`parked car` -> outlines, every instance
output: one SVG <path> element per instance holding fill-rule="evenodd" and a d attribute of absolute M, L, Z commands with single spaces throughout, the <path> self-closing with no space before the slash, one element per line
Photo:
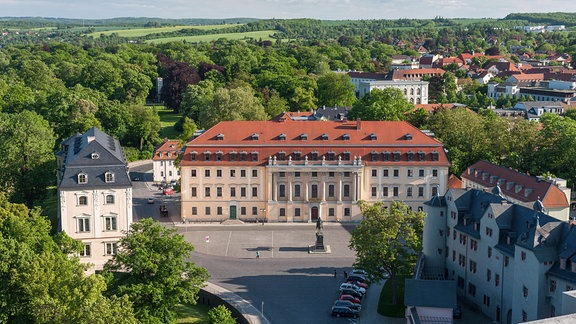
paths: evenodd
<path fill-rule="evenodd" d="M 361 269 L 353 269 L 350 273 L 350 275 L 360 275 L 366 277 L 368 276 L 367 272 L 365 270 Z"/>
<path fill-rule="evenodd" d="M 340 286 L 340 290 L 347 289 L 352 289 L 356 290 L 361 293 L 364 294 L 366 293 L 366 289 L 355 285 L 350 283 L 342 283 Z"/>
<path fill-rule="evenodd" d="M 364 283 L 368 283 L 368 281 L 366 277 L 358 275 L 349 275 L 346 280 L 347 281 L 355 281 Z"/>
<path fill-rule="evenodd" d="M 336 300 L 333 305 L 334 306 L 339 306 L 348 307 L 352 309 L 355 309 L 359 311 L 361 310 L 361 304 L 359 303 L 355 303 L 351 301 L 347 300 Z"/>
<path fill-rule="evenodd" d="M 349 289 L 345 288 L 340 290 L 341 294 L 343 294 L 350 295 L 359 299 L 362 299 L 363 295 L 363 294 L 358 291 L 353 289 Z"/>
<path fill-rule="evenodd" d="M 339 317 L 348 317 L 357 318 L 359 315 L 359 311 L 348 307 L 340 306 L 333 306 L 331 312 L 332 316 Z"/>
<path fill-rule="evenodd" d="M 163 194 L 166 195 L 170 195 L 174 194 L 174 190 L 171 188 L 166 188 L 163 190 Z"/>
<path fill-rule="evenodd" d="M 355 297 L 351 295 L 343 294 L 342 293 L 339 300 L 347 300 L 357 304 L 360 304 L 361 302 L 360 298 Z"/>
<path fill-rule="evenodd" d="M 147 203 L 150 204 L 154 204 L 155 200 L 154 202 L 154 198 L 150 197 L 147 199 Z"/>
<path fill-rule="evenodd" d="M 170 184 L 171 186 L 175 186 L 177 183 L 177 181 L 175 180 L 171 180 Z"/>
<path fill-rule="evenodd" d="M 366 289 L 368 288 L 368 284 L 362 282 L 356 281 L 347 281 L 347 283 L 356 285 L 356 286 Z"/>

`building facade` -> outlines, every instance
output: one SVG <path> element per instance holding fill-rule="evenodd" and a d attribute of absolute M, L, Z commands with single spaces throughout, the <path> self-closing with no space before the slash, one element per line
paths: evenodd
<path fill-rule="evenodd" d="M 118 141 L 94 126 L 83 134 L 76 134 L 62 142 L 61 150 L 56 154 L 57 166 L 57 177 L 59 204 L 59 229 L 84 244 L 84 249 L 80 254 L 81 262 L 92 263 L 97 270 L 116 253 L 119 239 L 123 236 L 123 231 L 128 230 L 132 221 L 132 185 L 129 178 L 127 164 L 124 152 Z"/>
<path fill-rule="evenodd" d="M 500 323 L 518 323 L 561 315 L 576 311 L 576 307 L 566 307 L 566 303 L 574 304 L 572 295 L 565 293 L 574 289 L 576 282 L 576 232 L 574 225 L 547 215 L 541 201 L 537 201 L 530 207 L 511 202 L 505 198 L 498 185 L 491 190 L 473 189 L 449 189 L 444 197 L 436 197 L 425 205 L 424 254 L 426 272 L 456 283 L 458 297 L 481 311 L 493 320 Z"/>
<path fill-rule="evenodd" d="M 357 89 L 360 98 L 375 89 L 382 90 L 386 88 L 395 88 L 400 90 L 408 101 L 414 104 L 428 104 L 428 90 L 429 82 L 417 80 L 395 80 L 393 81 L 372 81 L 360 82 L 359 86 Z"/>
<path fill-rule="evenodd" d="M 356 204 L 358 200 L 390 202 L 394 200 L 402 200 L 415 209 L 421 209 L 424 202 L 437 193 L 446 192 L 449 164 L 442 143 L 405 122 L 347 121 L 295 121 L 289 118 L 273 121 L 239 121 L 221 122 L 187 144 L 181 163 L 181 213 L 183 221 L 222 221 L 228 219 L 238 219 L 251 221 L 262 220 L 273 222 L 313 222 L 319 217 L 328 221 L 357 221 L 362 217 Z"/>
<path fill-rule="evenodd" d="M 163 182 L 169 182 L 173 180 L 178 181 L 180 178 L 180 172 L 175 162 L 181 153 L 181 148 L 178 140 L 170 140 L 166 139 L 162 144 L 155 149 L 153 157 L 153 181 L 157 183 Z"/>

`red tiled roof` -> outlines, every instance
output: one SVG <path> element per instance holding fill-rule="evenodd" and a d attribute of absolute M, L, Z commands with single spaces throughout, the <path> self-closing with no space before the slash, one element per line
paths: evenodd
<path fill-rule="evenodd" d="M 178 140 L 170 140 L 166 139 L 165 142 L 155 149 L 153 157 L 153 160 L 175 160 L 180 152 L 181 148 Z M 168 153 L 171 153 L 169 157 Z"/>
<path fill-rule="evenodd" d="M 311 112 L 284 112 L 272 118 L 271 120 L 275 121 L 279 121 L 289 119 L 291 119 L 295 117 L 309 117 L 313 115 L 315 113 Z"/>
<path fill-rule="evenodd" d="M 496 165 L 486 161 L 481 160 L 466 169 L 461 175 L 461 179 L 466 179 L 479 184 L 485 187 L 494 187 L 499 183 L 500 179 L 505 179 L 505 183 L 500 183 L 500 188 L 505 195 L 523 202 L 532 202 L 538 200 L 538 196 L 546 208 L 560 208 L 569 206 L 566 196 L 557 186 L 549 182 L 543 180 L 539 180 L 537 177 L 522 173 L 512 169 Z M 522 189 L 516 194 L 516 185 L 521 185 Z M 509 190 L 507 184 L 512 182 L 515 184 Z M 490 178 L 493 176 L 498 178 Z"/>
<path fill-rule="evenodd" d="M 522 74 L 517 74 L 513 75 L 513 77 L 520 81 L 533 80 L 544 80 L 544 74 L 542 73 L 536 73 L 528 74 L 520 73 Z"/>
<path fill-rule="evenodd" d="M 296 152 L 301 152 L 302 159 L 312 152 L 317 152 L 320 159 L 329 152 L 334 152 L 336 157 L 348 151 L 351 156 L 361 156 L 365 165 L 376 164 L 425 163 L 429 165 L 448 166 L 449 163 L 441 142 L 425 134 L 415 127 L 406 122 L 394 121 L 369 121 L 349 122 L 327 121 L 299 121 L 287 120 L 283 122 L 275 121 L 227 121 L 221 122 L 194 139 L 187 143 L 181 165 L 202 165 L 207 163 L 202 154 L 209 151 L 212 156 L 209 163 L 232 163 L 236 165 L 262 165 L 267 164 L 268 158 L 284 151 L 287 156 Z M 385 152 L 391 153 L 400 152 L 400 162 L 388 161 L 371 161 L 371 152 L 378 152 L 380 156 Z M 229 153 L 234 151 L 238 154 L 243 151 L 249 155 L 253 152 L 258 152 L 258 161 L 229 161 Z M 412 161 L 408 161 L 407 152 L 420 153 L 425 153 L 425 161 L 419 161 L 418 157 Z M 199 156 L 196 161 L 190 161 L 190 152 L 195 152 Z M 222 161 L 216 161 L 215 153 L 219 151 L 222 155 Z M 432 160 L 433 153 L 438 153 L 438 161 Z M 306 134 L 306 140 L 301 139 L 301 134 Z M 406 138 L 406 134 L 411 134 L 411 139 Z M 280 134 L 284 135 L 285 140 L 280 139 Z M 372 133 L 376 138 L 371 138 Z"/>
<path fill-rule="evenodd" d="M 462 181 L 456 176 L 452 174 L 451 174 L 448 179 L 448 188 L 452 189 L 453 188 L 462 188 Z"/>

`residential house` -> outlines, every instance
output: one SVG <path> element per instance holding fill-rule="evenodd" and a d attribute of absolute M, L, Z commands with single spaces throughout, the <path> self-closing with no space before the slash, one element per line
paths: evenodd
<path fill-rule="evenodd" d="M 132 186 L 128 173 L 127 163 L 124 152 L 118 140 L 113 138 L 94 126 L 83 134 L 75 134 L 62 142 L 61 149 L 56 155 L 57 166 L 58 208 L 59 230 L 64 232 L 74 239 L 81 241 L 84 247 L 79 256 L 82 262 L 91 263 L 98 269 L 117 252 L 118 242 L 129 228 L 132 221 Z"/>
<path fill-rule="evenodd" d="M 401 90 L 407 100 L 414 104 L 428 104 L 428 90 L 429 82 L 425 81 L 411 80 L 399 80 L 391 81 L 386 81 L 373 81 L 361 82 L 359 87 L 357 90 L 360 98 L 375 89 L 395 88 Z"/>
<path fill-rule="evenodd" d="M 557 101 L 552 102 L 550 101 L 528 101 L 524 102 L 517 102 L 514 108 L 526 111 L 526 118 L 530 121 L 539 121 L 541 116 L 545 113 L 550 113 L 559 115 L 563 115 L 565 112 L 565 106 Z M 540 97 L 536 96 L 538 99 L 542 99 Z"/>
<path fill-rule="evenodd" d="M 221 122 L 187 143 L 181 163 L 181 208 L 182 221 L 221 221 L 231 219 L 254 221 L 264 219 L 270 222 L 314 222 L 320 217 L 326 221 L 359 221 L 362 217 L 356 202 L 360 200 L 389 203 L 396 200 L 404 200 L 413 210 L 422 209 L 422 204 L 435 194 L 446 190 L 449 164 L 442 143 L 406 122 L 376 121 L 299 121 L 288 118 L 269 121 L 229 121 Z"/>
<path fill-rule="evenodd" d="M 376 73 L 364 72 L 360 72 L 352 71 L 354 72 L 349 72 L 347 73 L 355 87 L 355 91 L 356 97 L 360 97 L 360 91 L 359 93 L 360 84 L 364 82 L 379 81 L 386 80 L 387 78 L 387 74 Z"/>
<path fill-rule="evenodd" d="M 155 148 L 152 160 L 153 160 L 153 181 L 157 183 L 164 182 L 178 181 L 180 177 L 180 172 L 178 167 L 175 163 L 181 153 L 181 146 L 178 140 L 171 140 L 165 139 L 162 144 Z"/>

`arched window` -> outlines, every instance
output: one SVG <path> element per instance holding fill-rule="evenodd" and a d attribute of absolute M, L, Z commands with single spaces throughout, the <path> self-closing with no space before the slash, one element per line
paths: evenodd
<path fill-rule="evenodd" d="M 414 103 L 414 99 L 412 98 L 410 98 L 410 103 Z"/>
<path fill-rule="evenodd" d="M 81 205 L 86 205 L 88 204 L 88 200 L 87 196 L 80 196 L 78 199 L 78 204 Z"/>
<path fill-rule="evenodd" d="M 416 104 L 421 104 L 421 100 L 418 96 L 418 98 L 416 98 Z"/>
<path fill-rule="evenodd" d="M 414 95 L 414 89 L 410 89 L 410 95 Z"/>
<path fill-rule="evenodd" d="M 417 95 L 420 95 L 421 94 L 421 90 L 419 87 L 417 90 Z"/>
<path fill-rule="evenodd" d="M 407 96 L 407 89 L 405 89 L 403 91 L 405 96 L 406 94 Z"/>

